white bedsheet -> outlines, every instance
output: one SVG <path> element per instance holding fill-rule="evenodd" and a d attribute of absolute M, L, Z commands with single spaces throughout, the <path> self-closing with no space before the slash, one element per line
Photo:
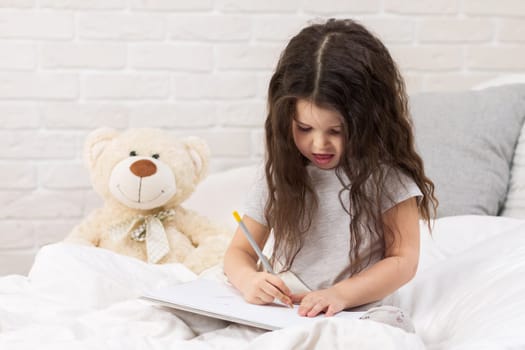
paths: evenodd
<path fill-rule="evenodd" d="M 307 327 L 297 327 L 272 332 L 233 324 L 198 336 L 170 309 L 137 298 L 144 290 L 189 280 L 198 277 L 181 265 L 151 265 L 101 249 L 57 243 L 41 248 L 28 277 L 15 275 L 0 278 L 0 349 L 239 349 L 334 349 L 351 347 L 361 349 L 464 349 L 525 348 L 525 235 L 525 221 L 492 217 L 464 216 L 440 219 L 435 224 L 433 240 L 423 231 L 421 262 L 417 277 L 393 296 L 393 302 L 411 314 L 416 327 L 416 334 L 409 334 L 398 329 L 371 321 L 323 319 Z"/>

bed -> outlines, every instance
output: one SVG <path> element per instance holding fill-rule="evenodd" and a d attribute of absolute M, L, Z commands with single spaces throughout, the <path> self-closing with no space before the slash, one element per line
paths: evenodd
<path fill-rule="evenodd" d="M 441 203 L 431 236 L 425 224 L 421 225 L 421 259 L 416 277 L 392 296 L 393 303 L 411 314 L 416 330 L 415 334 L 368 320 L 340 320 L 322 317 L 311 325 L 289 328 L 271 332 L 234 324 L 225 324 L 203 333 L 189 327 L 170 309 L 139 298 L 144 291 L 197 278 L 215 278 L 219 267 L 206 271 L 203 276 L 197 276 L 180 264 L 153 265 L 100 249 L 57 242 L 40 248 L 28 276 L 11 275 L 0 278 L 0 349 L 262 349 L 330 349 L 347 348 L 370 349 L 525 349 L 525 195 L 525 86 L 513 84 L 455 93 L 429 93 L 412 96 L 410 106 L 414 119 L 417 146 L 424 159 L 429 175 L 436 183 L 436 191 Z M 245 191 L 252 183 L 256 166 L 246 166 L 213 174 L 201 184 L 186 206 L 234 228 L 231 211 L 241 209 Z"/>

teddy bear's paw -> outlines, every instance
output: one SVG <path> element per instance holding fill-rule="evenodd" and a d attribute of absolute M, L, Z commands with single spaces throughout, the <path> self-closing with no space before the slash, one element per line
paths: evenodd
<path fill-rule="evenodd" d="M 191 253 L 188 256 L 184 261 L 184 265 L 194 272 L 198 274 L 203 271 L 218 264 L 222 263 L 225 251 L 225 247 L 219 246 L 212 244 L 207 245 L 201 245 L 198 247 Z"/>

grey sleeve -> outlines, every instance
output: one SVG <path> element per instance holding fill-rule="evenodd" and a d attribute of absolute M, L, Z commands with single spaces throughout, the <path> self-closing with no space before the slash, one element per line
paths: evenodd
<path fill-rule="evenodd" d="M 264 217 L 264 210 L 266 203 L 268 192 L 267 184 L 264 171 L 264 167 L 260 167 L 257 172 L 255 178 L 254 182 L 249 190 L 246 195 L 244 201 L 243 209 L 243 213 L 240 213 L 250 217 L 261 224 L 268 227 L 268 224 Z"/>
<path fill-rule="evenodd" d="M 413 197 L 422 197 L 422 192 L 412 178 L 399 170 L 393 169 L 388 169 L 385 181 L 383 195 L 381 199 L 381 208 L 383 213 L 403 201 Z"/>

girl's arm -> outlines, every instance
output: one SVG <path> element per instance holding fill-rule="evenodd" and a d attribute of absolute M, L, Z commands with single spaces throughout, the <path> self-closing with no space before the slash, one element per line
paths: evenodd
<path fill-rule="evenodd" d="M 384 258 L 369 268 L 348 279 L 342 281 L 329 288 L 305 294 L 293 296 L 293 301 L 300 302 L 299 315 L 311 317 L 323 312 L 330 316 L 344 309 L 361 305 L 379 300 L 395 291 L 413 278 L 417 270 L 419 255 L 419 217 L 416 199 L 413 197 L 398 204 L 384 213 L 383 218 L 385 225 L 396 230 L 397 234 L 385 236 L 385 243 L 387 247 Z"/>
<path fill-rule="evenodd" d="M 286 303 L 291 296 L 291 292 L 281 279 L 275 275 L 265 272 L 261 272 L 257 270 L 257 262 L 259 258 L 240 228 L 238 227 L 224 257 L 224 272 L 233 286 L 241 292 L 246 301 L 256 304 L 267 304 L 273 302 L 276 298 Z M 263 247 L 269 235 L 269 229 L 248 216 L 244 216 L 243 221 L 255 240 L 259 247 Z"/>

